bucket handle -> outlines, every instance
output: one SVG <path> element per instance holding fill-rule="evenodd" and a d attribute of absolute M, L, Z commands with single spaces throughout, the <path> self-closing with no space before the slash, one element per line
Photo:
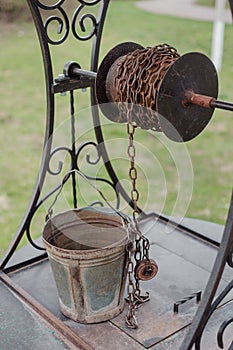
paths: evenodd
<path fill-rule="evenodd" d="M 64 177 L 61 183 L 59 190 L 56 195 L 53 202 L 52 203 L 49 208 L 46 217 L 46 221 L 48 221 L 51 217 L 53 213 L 53 207 L 57 200 L 63 188 L 63 187 L 73 173 L 76 173 L 82 177 L 91 187 L 97 191 L 105 202 L 116 214 L 120 216 L 122 220 L 124 225 L 127 226 L 131 223 L 131 221 L 130 217 L 125 214 L 122 213 L 113 207 L 106 198 L 105 196 L 100 189 L 99 189 L 88 179 L 84 173 L 79 170 L 75 169 L 71 169 L 73 170 L 68 171 Z"/>

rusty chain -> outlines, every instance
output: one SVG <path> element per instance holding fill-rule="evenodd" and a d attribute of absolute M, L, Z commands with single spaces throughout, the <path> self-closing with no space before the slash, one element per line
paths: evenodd
<path fill-rule="evenodd" d="M 129 139 L 128 154 L 130 161 L 129 177 L 130 177 L 132 184 L 131 195 L 131 199 L 133 206 L 133 220 L 130 225 L 131 237 L 131 245 L 128 251 L 128 284 L 127 288 L 128 296 L 127 300 L 129 304 L 128 310 L 126 316 L 126 325 L 130 328 L 134 328 L 134 329 L 138 327 L 137 320 L 135 316 L 136 309 L 141 306 L 141 304 L 149 300 L 150 297 L 148 292 L 144 297 L 141 293 L 139 277 L 138 279 L 136 272 L 136 269 L 139 263 L 144 259 L 149 259 L 149 241 L 141 232 L 138 226 L 137 220 L 140 214 L 137 203 L 139 198 L 139 193 L 136 187 L 137 174 L 137 170 L 135 166 L 135 162 L 136 150 L 134 143 L 134 137 L 136 126 L 132 124 L 132 104 L 128 106 L 127 115 L 128 120 L 127 127 L 127 131 Z"/>
<path fill-rule="evenodd" d="M 129 328 L 137 328 L 138 326 L 135 314 L 137 308 L 150 299 L 149 293 L 142 295 L 140 287 L 140 280 L 148 280 L 154 277 L 157 272 L 158 267 L 154 260 L 149 258 L 150 241 L 141 232 L 138 225 L 138 220 L 140 213 L 138 207 L 139 193 L 136 184 L 138 175 L 135 165 L 136 149 L 134 143 L 134 138 L 136 127 L 139 126 L 145 129 L 153 129 L 160 132 L 160 127 L 156 113 L 155 103 L 159 86 L 168 69 L 171 65 L 179 56 L 175 48 L 165 44 L 142 50 L 137 50 L 126 55 L 122 61 L 122 57 L 119 62 L 114 82 L 115 84 L 115 94 L 116 98 L 115 102 L 118 102 L 121 122 L 127 122 L 127 131 L 129 140 L 128 151 L 128 155 L 130 162 L 129 176 L 132 184 L 131 194 L 131 198 L 133 209 L 133 220 L 130 225 L 131 237 L 131 244 L 128 253 L 128 286 L 127 288 L 128 296 L 127 300 L 129 304 L 128 310 L 126 316 L 126 323 Z"/>
<path fill-rule="evenodd" d="M 176 49 L 166 44 L 162 44 L 153 47 L 149 47 L 141 50 L 136 50 L 120 58 L 116 70 L 113 85 L 115 100 L 118 104 L 119 112 L 119 122 L 128 122 L 127 115 L 128 105 L 132 104 L 131 118 L 134 125 L 139 126 L 144 129 L 151 129 L 157 131 L 161 131 L 156 110 L 156 101 L 159 87 L 169 67 L 180 57 Z"/>

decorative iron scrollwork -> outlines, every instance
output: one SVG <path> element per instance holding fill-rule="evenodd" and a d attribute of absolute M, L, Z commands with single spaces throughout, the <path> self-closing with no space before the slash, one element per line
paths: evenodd
<path fill-rule="evenodd" d="M 61 151 L 65 151 L 66 152 L 71 153 L 71 151 L 68 147 L 62 146 L 60 147 L 58 147 L 51 152 L 50 157 L 49 163 L 48 166 L 48 173 L 51 175 L 59 175 L 61 173 L 63 166 L 63 162 L 60 160 L 59 159 L 57 170 L 52 170 L 50 165 L 51 161 L 55 154 L 56 154 Z"/>
<path fill-rule="evenodd" d="M 79 24 L 81 31 L 85 33 L 87 31 L 86 28 L 85 22 L 88 20 L 91 22 L 92 26 L 92 28 L 90 32 L 85 36 L 81 36 L 76 29 L 76 24 L 79 16 L 84 7 L 84 5 L 80 5 L 76 11 L 75 12 L 72 21 L 72 31 L 75 38 L 79 40 L 84 41 L 88 40 L 93 37 L 93 36 L 96 32 L 97 28 L 97 21 L 94 15 L 92 14 L 85 14 L 81 15 L 81 16 L 78 23 L 80 23 Z"/>
<path fill-rule="evenodd" d="M 96 159 L 91 159 L 91 157 L 89 153 L 86 154 L 86 162 L 91 165 L 95 165 L 100 161 L 101 157 L 99 150 L 98 144 L 97 143 L 92 141 L 88 141 L 80 145 L 77 151 L 76 156 L 76 163 L 78 168 L 81 168 L 79 167 L 79 163 L 78 161 L 82 151 L 87 147 L 90 146 L 94 147 L 95 150 L 96 148 L 97 155 Z"/>
<path fill-rule="evenodd" d="M 70 169 L 72 169 L 72 162 L 73 156 L 75 160 L 76 168 L 79 169 L 79 158 L 84 151 L 90 146 L 94 147 L 97 151 L 97 156 L 93 160 L 88 152 L 84 158 L 89 165 L 95 165 L 102 159 L 98 150 L 98 145 L 94 142 L 90 141 L 84 143 L 79 146 L 74 156 L 72 153 L 72 151 L 69 147 L 63 146 L 57 147 L 50 153 L 50 157 L 47 170 L 50 175 L 58 175 L 62 173 L 63 167 L 63 161 L 59 160 L 58 165 L 56 170 L 52 170 L 50 163 L 57 153 L 64 151 L 71 157 L 70 162 L 71 164 Z M 44 248 L 39 245 L 33 240 L 31 232 L 31 226 L 33 217 L 35 216 L 38 210 L 49 198 L 57 193 L 61 189 L 62 185 L 61 183 L 55 187 L 40 200 L 35 208 L 29 221 L 28 220 L 28 225 L 26 231 L 26 235 L 31 245 L 35 248 L 39 250 L 44 250 Z M 85 177 L 90 181 L 102 182 L 108 186 L 112 189 L 115 195 L 115 207 L 119 209 L 120 201 L 120 197 L 115 187 L 114 183 L 106 179 L 94 176 L 95 177 L 85 174 Z M 103 206 L 103 204 L 99 199 L 88 204 L 92 206 L 98 205 Z M 74 195 L 76 196 L 76 191 Z"/>
<path fill-rule="evenodd" d="M 91 0 L 87 1 L 83 0 L 78 0 L 81 4 L 85 5 L 90 6 L 98 4 L 101 0 Z"/>
<path fill-rule="evenodd" d="M 43 1 L 40 0 L 36 0 L 36 4 L 42 9 L 47 10 L 52 10 L 57 8 L 63 4 L 67 0 L 54 0 L 54 4 L 50 5 L 44 4 Z M 80 4 L 88 6 L 92 6 L 98 4 L 98 3 L 103 0 L 75 0 L 78 1 Z M 45 1 L 47 0 L 43 0 Z"/>
<path fill-rule="evenodd" d="M 45 5 L 41 0 L 37 0 L 36 2 L 38 6 L 39 7 L 44 10 L 52 10 L 57 8 L 61 6 L 66 0 L 59 0 L 54 3 L 56 4 L 50 5 L 52 4 L 48 5 Z"/>
<path fill-rule="evenodd" d="M 220 327 L 217 335 L 217 339 L 219 348 L 224 349 L 223 335 L 227 327 L 232 323 L 233 323 L 233 318 L 229 319 L 231 320 L 224 321 Z M 232 350 L 233 348 L 233 342 L 232 340 L 230 347 L 229 346 L 228 350 Z"/>
<path fill-rule="evenodd" d="M 64 10 L 60 7 L 58 9 L 60 12 L 63 18 L 57 17 L 59 16 L 50 16 L 45 22 L 45 24 L 44 24 L 48 42 L 53 45 L 58 45 L 64 42 L 68 36 L 69 32 L 69 20 Z M 48 33 L 48 28 L 50 23 L 54 22 L 55 20 L 58 24 L 57 34 L 62 35 L 63 31 L 64 31 L 64 33 L 61 39 L 54 41 L 56 40 L 51 39 L 51 38 Z"/>
<path fill-rule="evenodd" d="M 81 41 L 86 41 L 90 39 L 95 35 L 97 31 L 98 25 L 96 17 L 93 13 L 83 13 L 83 10 L 87 7 L 95 6 L 102 1 L 100 0 L 94 0 L 90 1 L 78 0 L 79 6 L 74 10 L 72 18 L 70 21 L 66 10 L 62 6 L 66 0 L 60 0 L 53 4 L 49 5 L 44 4 L 41 0 L 37 0 L 37 4 L 39 8 L 45 11 L 53 11 L 57 9 L 58 13 L 48 17 L 44 22 L 44 27 L 46 34 L 48 43 L 52 45 L 58 45 L 64 42 L 67 38 L 69 34 L 71 28 L 73 34 L 75 38 Z M 49 33 L 49 28 L 51 24 L 56 22 L 58 23 L 57 30 L 57 34 L 61 37 L 58 39 L 53 39 Z M 88 27 L 87 23 L 91 24 Z"/>

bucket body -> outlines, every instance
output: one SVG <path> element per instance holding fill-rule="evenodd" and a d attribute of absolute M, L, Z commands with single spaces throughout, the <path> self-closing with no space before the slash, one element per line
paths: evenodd
<path fill-rule="evenodd" d="M 47 221 L 43 230 L 43 242 L 46 249 L 54 276 L 58 291 L 60 308 L 63 314 L 76 321 L 83 323 L 93 323 L 100 322 L 111 319 L 120 313 L 124 307 L 124 293 L 127 271 L 127 234 L 123 226 L 119 216 L 109 211 L 91 208 L 84 208 L 79 210 L 75 209 L 58 214 Z"/>

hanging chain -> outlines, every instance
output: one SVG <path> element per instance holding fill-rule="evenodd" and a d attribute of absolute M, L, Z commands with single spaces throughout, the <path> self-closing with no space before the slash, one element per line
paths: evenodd
<path fill-rule="evenodd" d="M 150 244 L 148 239 L 144 237 L 139 228 L 137 220 L 140 214 L 138 206 L 139 193 L 136 186 L 137 174 L 137 170 L 135 166 L 135 162 L 136 150 L 134 143 L 134 137 L 136 126 L 132 124 L 131 115 L 132 117 L 132 105 L 128 105 L 127 115 L 128 115 L 127 131 L 129 139 L 128 154 L 130 161 L 129 177 L 130 177 L 132 184 L 131 195 L 131 199 L 133 207 L 133 220 L 131 223 L 130 231 L 131 243 L 128 253 L 128 286 L 127 288 L 128 296 L 127 300 L 129 304 L 128 311 L 126 315 L 126 323 L 129 328 L 137 328 L 138 326 L 137 321 L 135 315 L 136 309 L 141 306 L 141 304 L 149 300 L 150 297 L 148 292 L 145 296 L 141 295 L 140 284 L 139 278 L 136 273 L 136 269 L 139 265 L 143 259 L 149 260 L 149 250 Z M 134 267 L 133 259 L 134 259 L 135 265 Z"/>
<path fill-rule="evenodd" d="M 142 296 L 140 285 L 140 280 L 146 281 L 151 279 L 157 274 L 158 268 L 156 262 L 149 257 L 150 241 L 141 233 L 138 223 L 140 212 L 138 207 L 139 193 L 136 184 L 138 175 L 135 165 L 136 150 L 134 142 L 135 131 L 137 126 L 147 129 L 161 130 L 156 112 L 156 108 L 155 104 L 160 84 L 168 69 L 179 56 L 175 48 L 165 44 L 142 50 L 137 50 L 126 55 L 124 59 L 119 61 L 114 82 L 116 94 L 116 101 L 118 105 L 121 122 L 127 122 L 127 131 L 129 140 L 128 149 L 128 155 L 130 162 L 129 176 L 132 184 L 131 195 L 131 204 L 133 208 L 133 219 L 129 227 L 131 240 L 131 244 L 128 253 L 128 296 L 127 300 L 129 304 L 128 311 L 126 315 L 126 323 L 129 328 L 137 328 L 138 326 L 135 314 L 137 308 L 150 299 L 149 292 Z"/>
<path fill-rule="evenodd" d="M 126 315 L 126 325 L 130 328 L 137 328 L 138 326 L 137 321 L 135 316 L 136 306 L 136 302 L 135 295 L 139 293 L 140 295 L 140 287 L 139 283 L 136 283 L 134 272 L 135 269 L 133 259 L 137 254 L 135 249 L 134 257 L 133 252 L 135 248 L 134 246 L 136 241 L 136 232 L 132 230 L 132 222 L 131 224 L 130 230 L 131 232 L 131 245 L 129 246 L 128 257 L 128 286 L 127 288 L 128 296 L 127 300 L 129 304 L 128 311 Z M 139 193 L 136 187 L 137 171 L 135 167 L 135 159 L 136 151 L 134 141 L 135 126 L 130 123 L 131 111 L 129 105 L 128 113 L 128 117 L 129 121 L 127 125 L 127 132 L 129 137 L 128 154 L 130 162 L 129 176 L 132 182 L 131 197 L 132 202 L 133 206 L 133 222 L 137 221 L 136 220 L 136 216 L 140 214 L 139 213 L 137 205 L 137 202 L 139 198 Z M 140 254 L 140 248 L 138 253 Z"/>
<path fill-rule="evenodd" d="M 136 320 L 135 313 L 136 309 L 135 294 L 134 273 L 133 254 L 132 255 L 133 249 L 133 242 L 132 242 L 128 249 L 128 279 L 127 292 L 128 296 L 126 300 L 129 304 L 125 320 L 127 326 L 134 329 L 138 327 L 137 318 Z"/>

